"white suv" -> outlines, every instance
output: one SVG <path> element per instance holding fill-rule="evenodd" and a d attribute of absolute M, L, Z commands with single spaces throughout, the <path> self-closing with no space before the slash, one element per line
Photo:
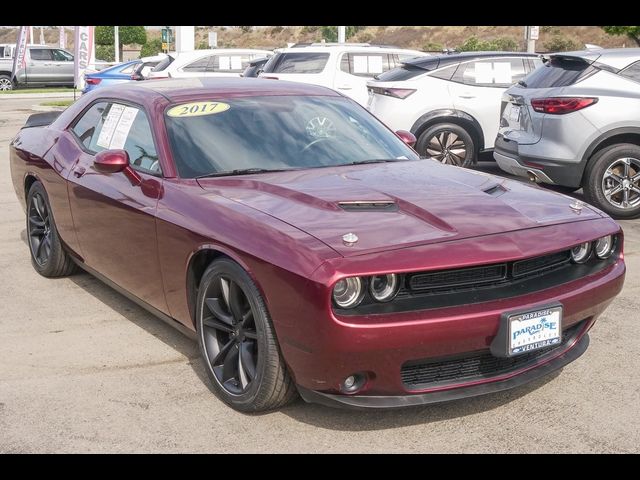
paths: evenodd
<path fill-rule="evenodd" d="M 367 101 L 367 90 L 366 83 L 374 77 L 400 65 L 409 58 L 429 55 L 423 52 L 382 46 L 372 46 L 368 44 L 341 44 L 320 43 L 279 49 L 265 65 L 259 76 L 265 78 L 288 80 L 325 86 L 336 90 L 364 105 Z"/>
<path fill-rule="evenodd" d="M 538 55 L 512 52 L 468 52 L 408 60 L 400 67 L 381 75 L 377 79 L 368 83 L 369 99 L 367 108 L 393 130 L 408 130 L 418 138 L 415 148 L 421 155 L 431 157 L 444 163 L 467 167 L 475 162 L 479 152 L 493 149 L 499 123 L 502 95 L 504 91 L 542 63 Z"/>
<path fill-rule="evenodd" d="M 148 78 L 173 78 L 209 76 L 240 76 L 251 60 L 271 55 L 271 51 L 252 49 L 212 49 L 208 50 L 196 50 L 177 54 L 172 52 L 149 73 Z"/>

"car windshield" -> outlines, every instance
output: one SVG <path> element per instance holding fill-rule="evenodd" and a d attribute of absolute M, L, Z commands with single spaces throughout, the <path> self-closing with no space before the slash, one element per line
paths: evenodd
<path fill-rule="evenodd" d="M 302 169 L 346 165 L 363 162 L 409 160 L 419 159 L 418 155 L 369 113 L 351 100 L 341 97 L 317 96 L 286 96 L 261 96 L 192 102 L 168 107 L 166 114 L 166 126 L 175 163 L 181 178 L 192 178 L 206 175 L 252 173 L 259 171 Z"/>

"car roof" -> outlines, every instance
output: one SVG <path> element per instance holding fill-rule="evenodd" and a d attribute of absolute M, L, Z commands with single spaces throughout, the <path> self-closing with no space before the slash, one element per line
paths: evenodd
<path fill-rule="evenodd" d="M 255 78 L 227 77 L 191 77 L 157 80 L 148 80 L 137 82 L 130 82 L 112 87 L 107 87 L 97 90 L 101 97 L 129 99 L 152 103 L 160 95 L 170 102 L 186 101 L 201 98 L 218 99 L 225 98 L 276 95 L 327 96 L 342 96 L 338 93 L 328 88 L 310 84 L 278 80 Z"/>
<path fill-rule="evenodd" d="M 177 60 L 197 58 L 203 56 L 211 55 L 215 54 L 228 55 L 246 53 L 272 53 L 268 50 L 260 49 L 245 48 L 240 49 L 201 49 L 190 51 L 177 53 L 173 52 L 169 54 Z"/>
<path fill-rule="evenodd" d="M 369 52 L 374 51 L 378 52 L 391 51 L 404 51 L 427 56 L 427 53 L 415 50 L 392 46 L 385 46 L 362 44 L 319 44 L 292 46 L 292 47 L 277 49 L 277 53 L 291 53 L 310 52 L 314 53 L 327 52 L 340 52 L 344 51 Z"/>
<path fill-rule="evenodd" d="M 519 52 L 493 51 L 475 51 L 473 52 L 466 52 L 434 55 L 427 57 L 423 57 L 406 60 L 404 64 L 415 66 L 427 70 L 431 70 L 468 61 L 485 58 L 508 57 L 539 57 L 540 54 Z"/>
<path fill-rule="evenodd" d="M 596 61 L 601 64 L 604 64 L 617 69 L 622 69 L 634 62 L 640 60 L 640 48 L 619 48 L 615 49 L 594 49 L 578 51 L 553 53 L 548 55 L 550 57 L 577 57 L 592 62 Z"/>

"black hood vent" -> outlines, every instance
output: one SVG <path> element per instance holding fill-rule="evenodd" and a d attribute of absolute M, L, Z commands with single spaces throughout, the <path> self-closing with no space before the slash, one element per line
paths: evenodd
<path fill-rule="evenodd" d="M 388 212 L 393 212 L 398 210 L 398 205 L 393 201 L 383 200 L 385 201 L 350 201 L 338 202 L 339 207 L 346 211 L 365 211 Z"/>

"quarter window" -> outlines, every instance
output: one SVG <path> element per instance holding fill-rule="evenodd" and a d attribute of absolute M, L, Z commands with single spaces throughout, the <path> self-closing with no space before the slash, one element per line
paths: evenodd
<path fill-rule="evenodd" d="M 206 57 L 202 58 L 191 63 L 183 67 L 183 71 L 192 72 L 204 72 L 208 71 L 209 64 L 213 57 L 211 55 Z"/>
<path fill-rule="evenodd" d="M 625 68 L 620 74 L 621 75 L 637 82 L 640 82 L 640 61 L 639 61 Z"/>
<path fill-rule="evenodd" d="M 265 64 L 264 72 L 267 73 L 306 74 L 313 74 L 320 73 L 324 70 L 329 58 L 329 53 L 313 52 L 295 52 L 291 53 L 283 53 L 274 55 L 270 61 Z"/>
<path fill-rule="evenodd" d="M 214 57 L 212 70 L 216 72 L 232 72 L 241 73 L 249 64 L 253 57 L 249 55 L 218 55 Z"/>

